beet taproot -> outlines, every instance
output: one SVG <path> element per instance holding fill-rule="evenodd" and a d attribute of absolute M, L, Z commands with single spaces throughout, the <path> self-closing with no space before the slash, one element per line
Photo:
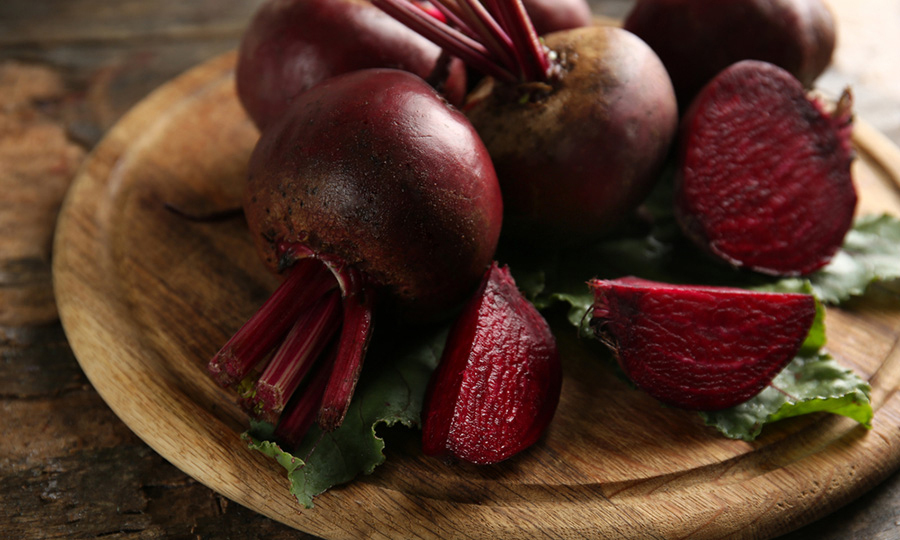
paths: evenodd
<path fill-rule="evenodd" d="M 360 70 L 330 78 L 300 95 L 281 119 L 265 129 L 251 155 L 243 208 L 250 231 L 265 264 L 286 276 L 280 288 L 209 363 L 209 370 L 223 385 L 237 385 L 255 368 L 262 372 L 246 405 L 257 416 L 274 421 L 284 413 L 293 420 L 310 416 L 283 409 L 315 363 L 332 362 L 316 420 L 323 429 L 332 430 L 341 423 L 357 380 L 372 330 L 375 307 L 392 305 L 411 318 L 435 320 L 462 304 L 475 289 L 493 257 L 501 226 L 502 202 L 495 174 L 486 150 L 469 122 L 422 79 L 399 69 Z M 291 347 L 290 355 L 275 352 L 265 365 L 269 349 Z M 327 296 L 340 291 L 339 306 Z"/>
<path fill-rule="evenodd" d="M 758 292 L 728 287 L 674 285 L 633 278 L 622 278 L 615 280 L 592 280 L 589 284 L 594 294 L 591 325 L 598 338 L 612 348 L 624 373 L 636 386 L 663 403 L 684 409 L 710 411 L 733 407 L 757 395 L 797 355 L 817 315 L 815 297 L 803 294 Z"/>
<path fill-rule="evenodd" d="M 852 128 L 852 99 L 847 91 L 831 112 L 825 112 L 822 102 L 809 98 L 801 84 L 789 72 L 766 62 L 746 60 L 729 67 L 706 86 L 683 118 L 679 163 L 675 181 L 676 216 L 686 234 L 704 249 L 732 265 L 774 275 L 805 275 L 826 265 L 841 246 L 853 220 L 857 199 L 851 171 L 853 152 L 850 139 Z"/>
<path fill-rule="evenodd" d="M 534 306 L 521 295 L 507 267 L 499 267 L 495 262 L 485 274 L 480 287 L 454 323 L 439 364 L 430 380 L 423 409 L 423 450 L 426 455 L 451 457 L 478 464 L 492 464 L 509 458 L 535 443 L 552 420 L 560 397 L 562 378 L 562 366 L 554 337 L 547 323 Z"/>
<path fill-rule="evenodd" d="M 606 236 L 625 220 L 646 197 L 658 180 L 677 129 L 678 113 L 674 91 L 665 68 L 651 48 L 633 34 L 616 27 L 596 25 L 548 34 L 539 39 L 520 0 L 494 0 L 478 11 L 476 0 L 459 0 L 455 3 L 478 12 L 463 32 L 418 15 L 408 0 L 373 0 L 375 4 L 488 76 L 469 95 L 463 108 L 491 153 L 504 196 L 506 235 L 529 241 L 580 242 Z"/>
<path fill-rule="evenodd" d="M 283 115 L 290 102 L 300 93 L 329 77 L 355 70 L 369 68 L 390 68 L 407 70 L 427 80 L 444 93 L 451 102 L 460 104 L 466 90 L 465 68 L 459 61 L 442 58 L 440 49 L 386 15 L 365 0 L 268 0 L 260 6 L 244 33 L 239 47 L 236 74 L 237 93 L 243 106 L 257 126 L 261 128 Z"/>
<path fill-rule="evenodd" d="M 719 72 L 732 64 L 745 59 L 755 59 L 773 63 L 787 70 L 809 88 L 829 65 L 835 48 L 836 34 L 834 17 L 824 2 L 814 0 L 638 0 L 624 21 L 623 27 L 639 36 L 657 52 L 670 74 L 682 110 L 686 109 L 698 91 Z"/>

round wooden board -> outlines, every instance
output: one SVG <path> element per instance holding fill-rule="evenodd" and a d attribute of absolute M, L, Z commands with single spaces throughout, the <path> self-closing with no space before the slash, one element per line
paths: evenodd
<path fill-rule="evenodd" d="M 59 220 L 54 257 L 55 290 L 62 322 L 80 364 L 96 389 L 124 422 L 161 455 L 193 477 L 232 500 L 296 528 L 328 538 L 716 538 L 770 538 L 818 518 L 862 493 L 900 465 L 900 348 L 900 307 L 891 293 L 877 288 L 864 298 L 828 312 L 829 350 L 838 361 L 872 381 L 876 417 L 871 432 L 843 417 L 823 415 L 795 418 L 770 427 L 753 443 L 729 440 L 702 424 L 695 414 L 666 408 L 612 376 L 605 364 L 589 357 L 571 336 L 561 336 L 566 375 L 558 414 L 543 441 L 516 458 L 492 467 L 452 465 L 421 456 L 411 435 L 398 449 L 388 448 L 388 461 L 371 475 L 317 497 L 315 509 L 304 510 L 288 492 L 284 471 L 273 461 L 247 448 L 239 436 L 248 423 L 229 392 L 219 388 L 204 374 L 205 362 L 268 294 L 276 282 L 258 260 L 242 220 L 196 223 L 164 209 L 167 203 L 198 214 L 237 207 L 246 163 L 257 133 L 240 108 L 233 91 L 233 53 L 199 66 L 156 91 L 125 117 L 90 156 L 70 192 Z M 879 134 L 861 123 L 855 137 L 860 154 L 854 169 L 862 198 L 860 212 L 900 212 L 896 181 L 900 176 L 900 152 Z"/>

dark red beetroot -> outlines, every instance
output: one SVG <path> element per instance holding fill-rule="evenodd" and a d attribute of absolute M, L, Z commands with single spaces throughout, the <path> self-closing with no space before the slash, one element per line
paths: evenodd
<path fill-rule="evenodd" d="M 614 280 L 592 280 L 589 284 L 595 295 L 591 324 L 599 338 L 615 351 L 618 362 L 629 379 L 638 387 L 664 403 L 686 409 L 710 411 L 733 407 L 755 396 L 796 356 L 810 329 L 816 314 L 815 300 L 811 295 L 751 292 L 747 290 L 723 287 L 672 285 L 631 278 Z"/>
<path fill-rule="evenodd" d="M 486 2 L 484 12 L 473 18 L 464 36 L 440 25 L 437 21 L 416 16 L 415 8 L 402 0 L 377 0 L 373 2 L 437 42 L 471 66 L 490 75 L 468 98 L 465 110 L 491 153 L 504 194 L 505 232 L 531 241 L 546 238 L 576 241 L 596 238 L 610 232 L 642 202 L 657 181 L 677 128 L 677 107 L 673 89 L 662 63 L 647 45 L 628 31 L 606 26 L 593 26 L 549 34 L 539 42 L 519 0 L 497 0 Z M 458 0 L 460 6 L 478 3 L 471 0 Z"/>
<path fill-rule="evenodd" d="M 237 93 L 244 107 L 257 126 L 262 127 L 282 115 L 290 102 L 301 92 L 329 77 L 358 69 L 383 67 L 407 70 L 428 80 L 443 90 L 452 103 L 461 103 L 466 86 L 464 66 L 454 59 L 448 67 L 438 63 L 441 49 L 384 14 L 365 0 L 269 0 L 261 5 L 244 34 L 240 45 L 236 73 Z"/>
<path fill-rule="evenodd" d="M 542 316 L 519 292 L 507 268 L 499 268 L 495 263 L 485 275 L 479 290 L 466 306 L 451 330 L 440 363 L 431 379 L 423 411 L 423 450 L 426 455 L 450 456 L 477 464 L 491 464 L 507 459 L 535 443 L 552 419 L 559 400 L 562 377 L 562 369 L 554 337 Z"/>
<path fill-rule="evenodd" d="M 240 383 L 258 363 L 263 372 L 248 403 L 257 415 L 272 421 L 284 413 L 293 420 L 314 418 L 309 412 L 284 410 L 285 404 L 309 371 L 330 370 L 321 403 L 311 398 L 297 400 L 318 409 L 318 424 L 329 430 L 341 423 L 353 391 L 371 330 L 373 309 L 378 301 L 390 299 L 411 316 L 435 319 L 465 300 L 491 262 L 500 231 L 502 204 L 496 178 L 487 153 L 470 124 L 419 77 L 400 70 L 359 70 L 330 79 L 300 95 L 281 120 L 264 130 L 251 158 L 244 207 L 248 225 L 265 262 L 274 270 L 285 269 L 285 282 L 266 304 L 210 362 L 209 369 L 222 384 Z M 289 327 L 302 325 L 295 339 L 290 334 L 281 347 L 292 349 L 290 355 L 276 352 L 270 364 L 260 363 L 268 350 L 281 342 Z M 342 299 L 328 297 L 337 288 Z M 295 441 L 302 432 L 284 438 Z"/>
<path fill-rule="evenodd" d="M 638 0 L 624 22 L 624 28 L 644 39 L 659 55 L 669 72 L 682 109 L 686 109 L 697 92 L 720 71 L 739 60 L 754 59 L 772 62 L 789 71 L 809 88 L 830 63 L 835 46 L 834 18 L 822 0 Z"/>
<path fill-rule="evenodd" d="M 841 99 L 833 113 L 826 114 L 818 101 L 809 100 L 801 84 L 785 70 L 764 62 L 744 60 L 721 73 L 701 93 L 683 119 L 679 170 L 676 179 L 676 214 L 683 229 L 699 245 L 733 265 L 775 275 L 803 275 L 824 266 L 839 248 L 852 223 L 857 199 L 850 171 L 853 154 L 851 146 L 851 99 L 848 92 Z"/>

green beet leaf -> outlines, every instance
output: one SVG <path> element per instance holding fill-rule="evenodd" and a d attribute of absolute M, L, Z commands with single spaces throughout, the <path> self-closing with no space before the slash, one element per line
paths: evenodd
<path fill-rule="evenodd" d="M 890 215 L 871 215 L 858 218 L 849 232 L 842 247 L 829 264 L 806 279 L 793 278 L 780 280 L 770 285 L 769 290 L 783 291 L 787 292 L 803 287 L 803 282 L 808 280 L 816 296 L 823 301 L 830 304 L 838 304 L 865 293 L 869 285 L 876 282 L 887 282 L 900 278 L 900 220 Z"/>
<path fill-rule="evenodd" d="M 361 474 L 368 474 L 385 461 L 384 441 L 375 430 L 380 426 L 402 425 L 413 428 L 419 426 L 424 395 L 430 375 L 440 358 L 448 328 L 443 327 L 420 331 L 418 336 L 381 340 L 380 347 L 373 347 L 367 356 L 365 367 L 346 418 L 342 425 L 332 433 L 324 433 L 314 426 L 298 449 L 287 451 L 271 440 L 272 425 L 256 422 L 244 436 L 249 442 L 250 447 L 276 459 L 285 469 L 289 480 L 291 493 L 307 508 L 312 508 L 314 497 L 334 486 L 349 482 Z M 403 343 L 399 348 L 393 348 L 395 343 Z"/>
<path fill-rule="evenodd" d="M 730 438 L 750 441 L 758 436 L 765 425 L 785 418 L 818 412 L 824 412 L 846 416 L 855 420 L 867 428 L 871 427 L 873 412 L 870 401 L 870 385 L 850 370 L 842 368 L 831 356 L 821 353 L 798 356 L 759 394 L 748 401 L 729 409 L 715 412 L 699 413 L 705 422 Z"/>

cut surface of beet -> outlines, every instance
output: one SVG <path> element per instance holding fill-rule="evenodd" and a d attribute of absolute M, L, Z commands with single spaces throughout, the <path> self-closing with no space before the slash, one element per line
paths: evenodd
<path fill-rule="evenodd" d="M 758 61 L 743 61 L 725 70 L 704 88 L 683 119 L 679 170 L 676 179 L 676 214 L 683 229 L 695 242 L 732 265 L 774 275 L 804 275 L 823 267 L 834 256 L 851 226 L 857 199 L 850 168 L 852 162 L 850 96 L 845 94 L 832 114 L 827 114 L 818 102 L 809 99 L 801 84 L 792 75 L 774 65 Z"/>
<path fill-rule="evenodd" d="M 803 294 L 767 293 L 727 287 L 673 285 L 632 278 L 615 280 L 592 280 L 589 285 L 595 295 L 591 324 L 599 338 L 615 350 L 619 365 L 635 385 L 663 403 L 686 409 L 710 411 L 733 407 L 755 396 L 795 357 L 807 336 L 816 316 L 816 302 L 812 296 Z"/>
<path fill-rule="evenodd" d="M 426 455 L 450 456 L 473 463 L 488 464 L 505 460 L 536 442 L 553 417 L 560 395 L 562 370 L 555 340 L 547 323 L 536 309 L 519 292 L 507 268 L 501 268 L 494 264 L 486 274 L 478 292 L 466 306 L 450 332 L 440 363 L 432 377 L 423 411 L 423 450 Z"/>

